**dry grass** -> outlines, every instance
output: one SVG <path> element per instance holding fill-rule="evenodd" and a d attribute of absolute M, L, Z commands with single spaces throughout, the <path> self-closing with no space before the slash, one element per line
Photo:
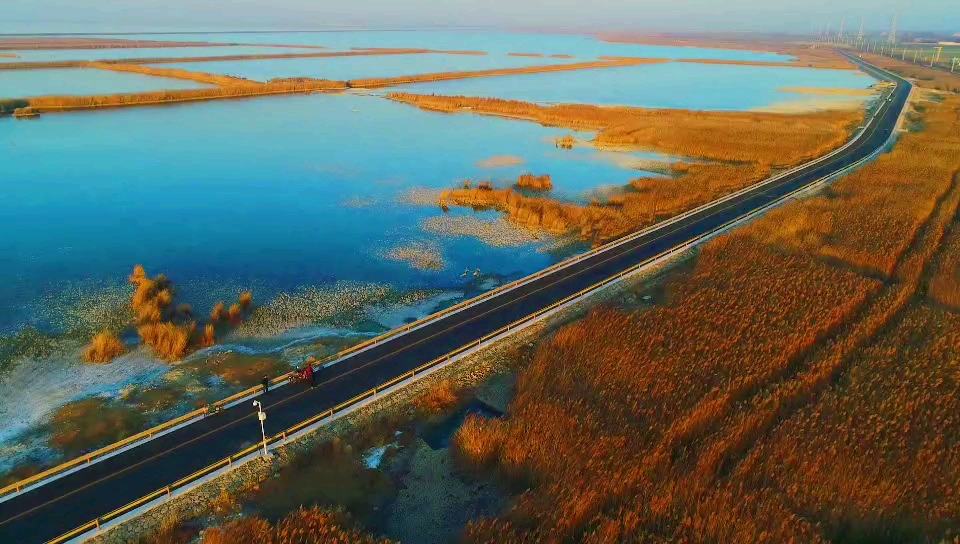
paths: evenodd
<path fill-rule="evenodd" d="M 446 72 L 384 78 L 372 78 L 352 80 L 348 82 L 351 88 L 378 88 L 427 82 L 486 77 L 510 76 L 522 74 L 547 73 L 591 69 L 598 69 L 625 66 L 632 66 L 663 63 L 665 59 L 624 58 L 626 59 L 606 60 L 565 64 L 496 69 L 474 71 Z"/>
<path fill-rule="evenodd" d="M 525 189 L 538 192 L 548 191 L 553 188 L 552 180 L 550 174 L 537 176 L 529 173 L 520 175 L 514 186 L 518 189 Z"/>
<path fill-rule="evenodd" d="M 25 99 L 29 106 L 16 111 L 32 113 L 48 113 L 66 111 L 118 107 L 155 105 L 204 100 L 238 98 L 284 94 L 304 93 L 346 89 L 345 82 L 299 78 L 300 79 L 277 80 L 266 83 L 229 85 L 215 88 L 155 91 L 143 93 L 83 96 L 47 96 Z"/>
<path fill-rule="evenodd" d="M 835 111 L 788 115 L 756 112 L 712 112 L 575 105 L 542 106 L 530 103 L 497 99 L 390 93 L 387 98 L 433 111 L 450 112 L 466 111 L 534 120 L 546 126 L 598 131 L 594 143 L 599 147 L 621 147 L 636 148 L 717 161 L 758 163 L 774 166 L 789 166 L 820 156 L 846 142 L 853 126 L 863 121 L 862 111 Z"/>
<path fill-rule="evenodd" d="M 433 416 L 449 412 L 461 402 L 461 392 L 456 389 L 453 383 L 449 380 L 443 380 L 420 397 L 413 402 L 413 406 L 421 413 L 429 416 Z"/>
<path fill-rule="evenodd" d="M 84 67 L 127 73 L 135 73 L 152 76 L 186 80 L 218 86 L 247 85 L 259 85 L 259 83 L 244 79 L 228 76 L 197 72 L 180 69 L 160 68 L 128 63 L 89 62 Z"/>
<path fill-rule="evenodd" d="M 767 243 L 775 244 L 785 249 L 818 254 L 828 259 L 843 262 L 859 270 L 888 277 L 892 276 L 895 267 L 947 191 L 957 183 L 957 174 L 960 169 L 960 97 L 947 97 L 943 102 L 928 105 L 922 115 L 923 131 L 902 136 L 892 151 L 836 183 L 825 196 L 807 200 L 797 205 L 771 212 L 772 220 L 759 223 L 749 228 L 748 232 Z"/>
<path fill-rule="evenodd" d="M 930 299 L 950 308 L 960 311 L 960 224 L 954 222 L 944 243 L 943 250 L 927 286 L 927 294 Z"/>
<path fill-rule="evenodd" d="M 224 316 L 224 303 L 218 303 L 211 314 L 210 323 L 204 324 L 202 334 L 197 334 L 197 323 L 189 304 L 175 304 L 175 291 L 169 279 L 162 274 L 150 279 L 142 265 L 136 265 L 128 281 L 136 287 L 131 299 L 131 307 L 138 323 L 137 332 L 144 344 L 150 346 L 158 357 L 170 361 L 179 361 L 195 349 L 209 347 L 215 344 L 218 334 L 242 323 L 252 312 L 252 292 L 240 293 L 239 302 L 231 305 Z"/>
<path fill-rule="evenodd" d="M 839 183 L 833 199 L 838 224 L 844 223 L 843 208 L 853 209 L 872 238 L 896 238 L 900 251 L 882 281 L 865 277 L 842 260 L 824 257 L 824 241 L 807 240 L 802 248 L 766 236 L 786 229 L 791 240 L 794 214 L 806 215 L 808 202 L 796 203 L 704 248 L 692 272 L 667 284 L 667 304 L 637 314 L 600 308 L 543 343 L 517 382 L 517 396 L 506 422 L 471 420 L 454 443 L 467 466 L 482 467 L 492 462 L 500 474 L 526 481 L 528 489 L 503 516 L 474 523 L 468 530 L 468 542 L 586 541 L 781 542 L 950 542 L 960 529 L 960 506 L 956 494 L 960 408 L 955 392 L 960 388 L 960 318 L 946 310 L 922 306 L 923 287 L 953 249 L 944 242 L 960 208 L 960 186 L 943 178 L 904 197 L 909 201 L 857 199 L 845 201 L 846 195 L 878 184 L 884 192 L 923 183 L 927 171 L 907 173 L 893 160 L 876 162 L 867 178 L 854 176 Z M 959 161 L 960 155 L 927 155 L 931 148 L 906 137 L 901 143 L 910 153 L 898 157 L 913 165 Z M 941 143 L 955 129 L 939 126 L 937 119 L 954 115 L 948 101 L 924 112 L 929 142 Z M 910 230 L 885 219 L 890 207 L 920 218 Z"/>
<path fill-rule="evenodd" d="M 70 456 L 75 456 L 122 439 L 139 431 L 145 423 L 143 416 L 131 408 L 100 398 L 90 398 L 68 404 L 58 409 L 51 418 L 50 426 L 52 433 L 50 440 L 50 446 L 61 451 Z"/>
<path fill-rule="evenodd" d="M 276 477 L 264 483 L 254 501 L 259 512 L 271 519 L 276 518 L 302 507 L 309 508 L 315 506 L 325 507 L 334 506 L 341 507 L 365 519 L 377 514 L 378 510 L 395 492 L 394 483 L 384 472 L 366 467 L 358 454 L 362 449 L 351 441 L 354 447 L 337 440 L 324 443 L 307 453 L 299 455 L 291 464 L 280 471 Z"/>
<path fill-rule="evenodd" d="M 704 34 L 697 36 L 687 35 L 619 33 L 600 35 L 601 39 L 612 42 L 687 47 L 702 47 L 733 50 L 742 50 L 762 52 L 772 52 L 796 57 L 796 60 L 783 63 L 769 63 L 749 61 L 731 61 L 707 59 L 684 59 L 685 62 L 698 62 L 719 64 L 778 65 L 811 68 L 840 69 L 855 69 L 855 66 L 830 48 L 817 43 L 810 43 L 788 39 L 779 39 L 753 35 L 715 34 Z"/>
<path fill-rule="evenodd" d="M 109 331 L 103 331 L 94 336 L 90 344 L 83 350 L 82 357 L 84 362 L 101 364 L 110 362 L 115 358 L 127 352 L 126 348 L 122 342 L 117 338 L 115 334 Z"/>
<path fill-rule="evenodd" d="M 143 343 L 151 347 L 156 355 L 164 360 L 173 361 L 182 360 L 190 351 L 190 340 L 196 328 L 196 323 L 182 324 L 177 324 L 169 322 L 161 323 L 148 323 L 140 326 L 136 329 Z"/>
<path fill-rule="evenodd" d="M 948 73 L 943 71 L 894 58 L 865 53 L 858 53 L 867 61 L 880 67 L 889 70 L 907 78 L 914 80 L 917 85 L 921 87 L 956 93 L 960 92 L 960 75 Z"/>
<path fill-rule="evenodd" d="M 390 541 L 373 537 L 360 530 L 346 513 L 339 510 L 324 510 L 317 508 L 296 510 L 273 525 L 262 519 L 254 517 L 244 517 L 229 522 L 223 526 L 207 529 L 203 534 L 201 544 L 363 544 L 386 543 Z"/>
<path fill-rule="evenodd" d="M 488 186 L 443 191 L 440 198 L 440 207 L 465 206 L 480 210 L 493 209 L 506 213 L 511 221 L 522 226 L 542 230 L 556 234 L 574 234 L 596 243 L 607 241 L 705 203 L 766 178 L 771 173 L 768 167 L 753 165 L 708 164 L 704 163 L 688 164 L 679 163 L 672 166 L 674 178 L 639 178 L 631 181 L 630 190 L 623 194 L 612 197 L 605 203 L 597 202 L 584 206 L 542 198 L 527 196 L 509 189 L 495 190 Z"/>

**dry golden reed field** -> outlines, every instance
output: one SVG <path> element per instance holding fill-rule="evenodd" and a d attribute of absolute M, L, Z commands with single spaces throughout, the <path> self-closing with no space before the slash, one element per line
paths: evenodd
<path fill-rule="evenodd" d="M 755 112 L 722 112 L 581 105 L 542 106 L 527 102 L 475 97 L 422 95 L 406 93 L 389 93 L 388 98 L 428 110 L 444 112 L 468 112 L 524 118 L 546 125 L 598 132 L 594 143 L 599 147 L 626 147 L 650 149 L 665 153 L 718 161 L 745 162 L 759 162 L 773 167 L 792 165 L 821 155 L 843 144 L 849 136 L 850 129 L 862 121 L 864 115 L 858 111 L 835 111 L 793 115 Z"/>
<path fill-rule="evenodd" d="M 544 340 L 519 378 L 517 395 L 506 420 L 469 419 L 454 439 L 457 456 L 464 467 L 493 473 L 525 490 L 501 516 L 472 523 L 465 534 L 468 542 L 817 542 L 952 542 L 960 532 L 960 396 L 960 315 L 956 311 L 960 181 L 960 96 L 942 95 L 920 105 L 914 121 L 922 130 L 902 136 L 892 152 L 837 182 L 821 196 L 790 204 L 704 247 L 691 271 L 669 281 L 664 304 L 639 312 L 603 306 Z"/>
<path fill-rule="evenodd" d="M 510 189 L 485 190 L 481 187 L 455 189 L 442 193 L 439 204 L 445 208 L 451 205 L 503 211 L 516 223 L 558 234 L 572 232 L 594 243 L 601 243 L 706 203 L 768 177 L 773 168 L 791 166 L 824 154 L 842 145 L 863 118 L 862 111 L 837 111 L 790 115 L 748 112 L 712 112 L 576 105 L 542 106 L 530 103 L 495 99 L 390 93 L 388 98 L 428 110 L 452 113 L 465 111 L 533 120 L 549 126 L 598 131 L 593 143 L 598 147 L 650 150 L 717 162 L 678 163 L 668 167 L 669 178 L 635 178 L 621 194 L 583 206 L 523 194 Z M 574 143 L 565 139 L 558 147 L 571 148 Z"/>

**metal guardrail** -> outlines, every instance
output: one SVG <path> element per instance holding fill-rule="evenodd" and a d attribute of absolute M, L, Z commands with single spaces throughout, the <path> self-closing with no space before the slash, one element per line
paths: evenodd
<path fill-rule="evenodd" d="M 480 347 L 485 343 L 538 320 L 542 316 L 576 301 L 664 259 L 684 252 L 698 244 L 795 197 L 837 176 L 842 175 L 870 160 L 886 146 L 882 146 L 872 153 L 839 170 L 796 189 L 761 208 L 735 218 L 680 245 L 660 253 L 605 279 L 463 346 L 373 388 L 322 413 L 301 422 L 267 439 L 267 447 L 279 442 L 286 443 L 288 437 L 326 419 L 332 420 L 336 414 L 354 406 L 396 385 L 408 380 L 412 381 L 426 372 L 469 350 Z M 263 448 L 263 441 L 206 467 L 162 489 L 157 490 L 48 542 L 47 544 L 61 544 L 84 534 L 145 505 L 165 495 L 171 499 L 174 492 L 225 467 L 231 467 L 233 463 Z M 888 142 L 895 137 L 891 132 Z"/>
<path fill-rule="evenodd" d="M 342 359 L 433 322 L 451 314 L 477 304 L 596 255 L 630 242 L 649 233 L 666 227 L 693 215 L 774 182 L 786 176 L 824 161 L 847 149 L 859 140 L 878 113 L 879 107 L 855 136 L 844 145 L 823 156 L 783 172 L 656 224 L 569 258 L 532 274 L 496 288 L 401 327 L 392 330 L 320 360 L 316 364 L 320 366 Z M 237 393 L 212 404 L 169 421 L 19 481 L 0 488 L 0 500 L 13 493 L 18 493 L 44 480 L 78 468 L 115 453 L 142 440 L 148 440 L 161 433 L 169 431 L 181 424 L 204 417 L 231 403 L 258 394 L 262 389 L 259 385 Z M 292 372 L 271 380 L 271 387 L 288 383 L 294 372 Z M 889 72 L 878 68 L 878 72 Z"/>

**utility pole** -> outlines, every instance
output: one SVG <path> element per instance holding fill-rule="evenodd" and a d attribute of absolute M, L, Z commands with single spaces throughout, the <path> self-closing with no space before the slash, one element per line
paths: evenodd
<path fill-rule="evenodd" d="M 939 63 L 941 53 L 943 48 L 944 47 L 940 46 L 936 48 L 936 53 L 935 62 Z"/>
<path fill-rule="evenodd" d="M 915 49 L 914 52 L 913 62 L 915 63 L 917 62 L 917 58 L 919 51 L 919 49 Z"/>
<path fill-rule="evenodd" d="M 890 32 L 888 36 L 888 41 L 892 46 L 898 42 L 898 26 L 901 8 L 901 0 L 897 0 L 895 10 L 892 18 Z"/>
<path fill-rule="evenodd" d="M 906 51 L 906 47 L 903 47 L 902 58 L 902 60 L 905 60 Z"/>
<path fill-rule="evenodd" d="M 951 66 L 951 73 L 953 73 L 956 66 L 960 60 L 960 58 L 955 57 L 952 59 Z"/>

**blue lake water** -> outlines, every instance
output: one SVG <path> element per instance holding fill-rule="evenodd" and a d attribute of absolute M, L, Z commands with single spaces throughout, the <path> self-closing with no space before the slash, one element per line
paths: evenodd
<path fill-rule="evenodd" d="M 93 49 L 39 50 L 5 51 L 3 52 L 16 55 L 20 58 L 0 58 L 0 63 L 21 62 L 38 62 L 80 60 L 109 60 L 133 58 L 158 58 L 201 57 L 268 54 L 305 53 L 320 52 L 316 49 L 267 47 L 261 46 L 216 46 L 214 47 L 174 47 L 152 48 L 115 48 Z"/>
<path fill-rule="evenodd" d="M 122 283 L 134 264 L 144 264 L 150 273 L 164 272 L 176 281 L 252 286 L 261 302 L 304 285 L 328 285 L 344 281 L 387 284 L 401 290 L 420 288 L 457 289 L 465 282 L 458 275 L 466 267 L 508 277 L 528 274 L 554 261 L 541 242 L 501 248 L 471 236 L 449 236 L 423 228 L 424 219 L 475 215 L 473 211 L 456 209 L 444 216 L 434 198 L 423 205 L 403 203 L 411 188 L 445 189 L 466 178 L 490 179 L 505 187 L 522 172 L 551 173 L 558 194 L 572 197 L 600 186 L 624 184 L 643 173 L 623 168 L 588 149 L 558 150 L 552 139 L 569 132 L 528 123 L 484 117 L 430 113 L 378 98 L 347 95 L 302 96 L 44 116 L 32 123 L 0 118 L 0 308 L 0 330 L 10 332 L 27 323 L 50 327 L 49 307 L 62 291 L 76 292 L 78 286 Z M 442 270 L 420 270 L 383 256 L 387 251 L 412 244 L 431 246 L 446 264 Z M 478 162 L 500 154 L 523 158 L 523 164 L 497 168 L 481 167 Z M 213 301 L 187 287 L 184 301 L 207 308 Z M 480 219 L 495 220 L 497 214 L 490 212 Z"/>
<path fill-rule="evenodd" d="M 210 86 L 190 81 L 158 77 L 132 73 L 124 73 L 93 69 L 41 69 L 39 70 L 16 70 L 0 71 L 0 98 L 18 98 L 49 95 L 85 95 L 140 92 L 171 89 L 186 89 L 201 88 Z"/>
<path fill-rule="evenodd" d="M 310 77 L 343 80 L 378 77 L 389 77 L 439 72 L 485 70 L 497 68 L 507 68 L 570 63 L 571 59 L 560 59 L 498 55 L 412 54 L 386 55 L 287 59 L 221 61 L 209 62 L 194 62 L 161 66 L 218 74 L 237 76 L 259 81 L 285 77 Z"/>
<path fill-rule="evenodd" d="M 510 33 L 475 31 L 332 31 L 318 32 L 176 34 L 153 34 L 126 36 L 116 36 L 131 39 L 178 40 L 202 41 L 217 43 L 269 43 L 291 45 L 320 45 L 335 49 L 347 49 L 355 47 L 424 48 L 443 50 L 473 50 L 497 54 L 520 53 L 564 54 L 573 55 L 580 59 L 589 59 L 601 56 L 636 56 L 662 58 L 692 58 L 764 61 L 785 61 L 793 58 L 775 53 L 684 47 L 636 45 L 605 42 L 592 37 L 568 34 Z"/>
<path fill-rule="evenodd" d="M 671 62 L 659 64 L 574 71 L 420 83 L 408 86 L 392 88 L 388 91 L 407 91 L 417 93 L 493 97 L 542 103 L 583 103 L 607 105 L 624 105 L 655 108 L 678 108 L 708 110 L 750 110 L 797 98 L 797 94 L 777 90 L 786 87 L 837 88 L 863 89 L 877 82 L 860 71 L 729 65 L 711 65 Z"/>

